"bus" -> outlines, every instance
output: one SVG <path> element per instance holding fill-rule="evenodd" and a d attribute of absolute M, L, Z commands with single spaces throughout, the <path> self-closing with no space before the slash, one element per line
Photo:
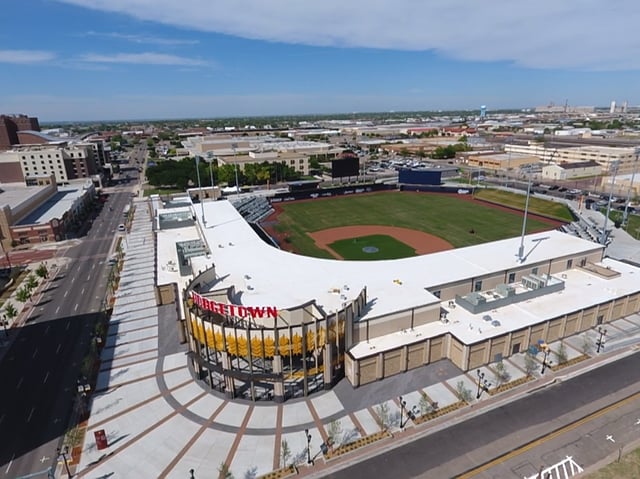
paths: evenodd
<path fill-rule="evenodd" d="M 123 211 L 123 215 L 124 217 L 128 217 L 131 208 L 130 204 L 127 204 L 124 209 Z"/>

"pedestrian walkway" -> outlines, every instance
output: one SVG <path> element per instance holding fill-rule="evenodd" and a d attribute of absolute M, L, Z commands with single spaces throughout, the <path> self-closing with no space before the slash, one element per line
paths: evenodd
<path fill-rule="evenodd" d="M 551 343 L 550 366 L 543 376 L 541 372 L 541 355 L 536 356 L 532 381 L 502 394 L 491 395 L 483 391 L 477 399 L 478 384 L 474 374 L 462 373 L 419 387 L 403 395 L 406 408 L 420 411 L 425 396 L 441 410 L 460 402 L 460 389 L 466 390 L 470 403 L 482 405 L 473 409 L 466 407 L 418 426 L 401 414 L 401 403 L 391 384 L 379 384 L 378 398 L 386 392 L 387 400 L 371 402 L 357 409 L 348 409 L 340 399 L 338 389 L 284 404 L 236 402 L 227 400 L 203 388 L 194 378 L 183 352 L 156 358 L 150 345 L 154 341 L 152 327 L 136 327 L 119 333 L 124 354 L 101 371 L 97 394 L 93 397 L 89 423 L 78 472 L 80 477 L 103 477 L 112 473 L 124 477 L 186 477 L 187 471 L 194 469 L 196 477 L 216 477 L 222 464 L 226 464 L 235 477 L 256 477 L 281 467 L 284 443 L 290 452 L 288 461 L 307 467 L 307 435 L 311 435 L 309 455 L 316 458 L 315 465 L 305 472 L 322 476 L 321 446 L 333 435 L 335 447 L 378 432 L 383 428 L 399 433 L 401 420 L 410 431 L 436 430 L 472 414 L 478 414 L 483 408 L 495 407 L 532 389 L 591 368 L 595 363 L 629 351 L 627 342 L 640 343 L 640 315 L 608 323 L 606 347 L 613 353 L 596 355 L 593 349 L 598 334 L 592 331 L 564 341 L 565 357 L 559 358 L 560 342 Z M 526 378 L 527 366 L 524 353 L 520 353 L 503 361 L 508 376 L 504 383 Z M 101 451 L 96 449 L 92 433 L 99 430 L 106 430 L 109 448 Z M 491 364 L 480 369 L 491 383 L 488 390 L 495 389 L 497 364 Z M 593 357 L 566 369 L 552 370 L 561 361 L 568 363 L 583 356 L 586 347 Z M 133 313 L 127 324 L 144 324 L 149 318 L 135 318 Z"/>

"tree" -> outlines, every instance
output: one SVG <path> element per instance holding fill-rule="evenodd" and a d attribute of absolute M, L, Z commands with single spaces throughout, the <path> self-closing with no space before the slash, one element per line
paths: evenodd
<path fill-rule="evenodd" d="M 594 344 L 592 340 L 588 335 L 589 334 L 585 333 L 583 334 L 582 351 L 585 356 L 586 355 L 590 355 L 593 350 Z"/>
<path fill-rule="evenodd" d="M 229 467 L 226 463 L 225 464 L 224 462 L 219 465 L 218 469 L 219 475 L 219 479 L 233 479 L 234 475 L 230 472 Z"/>
<path fill-rule="evenodd" d="M 291 458 L 291 451 L 287 442 L 285 438 L 281 442 L 280 457 L 281 455 L 282 466 L 280 466 L 284 468 L 288 466 L 290 458 Z"/>
<path fill-rule="evenodd" d="M 386 431 L 390 425 L 389 408 L 388 403 L 381 403 L 375 408 L 375 412 L 377 417 L 377 421 L 382 431 Z"/>
<path fill-rule="evenodd" d="M 525 374 L 526 372 L 527 377 L 529 377 L 533 376 L 533 373 L 537 367 L 537 363 L 533 355 L 528 351 L 527 351 L 524 358 Z"/>
<path fill-rule="evenodd" d="M 470 389 L 466 388 L 464 381 L 460 380 L 456 385 L 456 392 L 458 396 L 459 399 L 465 402 L 470 403 L 472 400 L 472 393 Z"/>
<path fill-rule="evenodd" d="M 11 320 L 17 316 L 18 312 L 16 308 L 14 307 L 12 303 L 6 303 L 4 307 L 4 313 L 9 320 Z"/>
<path fill-rule="evenodd" d="M 29 274 L 27 278 L 26 279 L 26 288 L 31 292 L 36 288 L 38 284 L 38 280 L 36 278 L 33 274 Z"/>
<path fill-rule="evenodd" d="M 26 303 L 31 297 L 31 290 L 25 287 L 22 287 L 16 291 L 16 298 L 19 302 L 24 303 Z"/>
<path fill-rule="evenodd" d="M 342 434 L 342 428 L 340 420 L 335 420 L 330 423 L 327 431 L 328 439 L 328 445 L 332 447 L 336 446 L 339 441 Z"/>
<path fill-rule="evenodd" d="M 47 278 L 48 276 L 48 271 L 47 267 L 45 263 L 41 263 L 38 267 L 35 272 L 37 276 L 43 279 Z"/>
<path fill-rule="evenodd" d="M 494 375 L 496 386 L 497 387 L 509 381 L 510 375 L 505 366 L 503 361 L 501 359 L 495 366 L 495 370 Z"/>
<path fill-rule="evenodd" d="M 421 415 L 425 415 L 433 411 L 433 407 L 431 403 L 426 395 L 422 395 L 419 401 L 419 406 Z"/>
<path fill-rule="evenodd" d="M 563 341 L 561 341 L 557 351 L 555 353 L 558 359 L 558 364 L 563 364 L 567 362 L 568 360 L 568 355 L 566 347 Z"/>

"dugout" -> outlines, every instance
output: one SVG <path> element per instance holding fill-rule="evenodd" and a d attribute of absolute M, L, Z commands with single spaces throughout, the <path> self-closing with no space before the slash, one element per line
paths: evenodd
<path fill-rule="evenodd" d="M 300 180 L 298 181 L 292 181 L 287 183 L 290 192 L 294 193 L 299 192 L 313 191 L 318 189 L 322 180 Z"/>

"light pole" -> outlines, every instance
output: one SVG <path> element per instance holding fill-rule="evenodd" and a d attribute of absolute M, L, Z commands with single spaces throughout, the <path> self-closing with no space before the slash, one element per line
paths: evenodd
<path fill-rule="evenodd" d="M 528 211 L 529 202 L 532 182 L 531 171 L 529 171 L 529 175 L 527 187 L 527 191 L 525 203 L 525 207 L 523 217 L 522 231 L 521 236 L 521 240 L 518 252 L 518 260 L 523 263 L 524 259 L 524 238 L 526 231 L 526 226 Z"/>
<path fill-rule="evenodd" d="M 199 198 L 201 206 L 201 210 L 203 226 L 204 227 L 206 226 L 206 222 L 205 218 L 203 200 L 203 195 L 200 176 L 199 168 L 199 164 L 200 156 L 196 155 L 195 157 L 196 167 L 197 178 L 199 191 Z"/>
<path fill-rule="evenodd" d="M 552 363 L 552 361 L 547 361 L 550 351 L 550 347 L 546 346 L 542 348 L 543 354 L 543 358 L 542 365 L 541 374 L 544 374 L 546 367 L 550 367 Z"/>
<path fill-rule="evenodd" d="M 486 379 L 485 378 L 485 373 L 481 371 L 479 369 L 475 372 L 477 372 L 477 386 L 478 386 L 477 390 L 476 399 L 480 399 L 482 392 L 487 391 L 487 393 L 489 389 L 491 385 L 491 383 Z"/>
<path fill-rule="evenodd" d="M 311 439 L 312 437 L 308 429 L 304 430 L 307 443 L 307 464 L 313 464 L 313 461 L 310 454 L 310 449 Z"/>
<path fill-rule="evenodd" d="M 415 420 L 417 412 L 415 405 L 411 408 L 407 408 L 407 404 L 401 395 L 399 401 L 401 409 L 400 414 L 400 429 L 403 430 L 409 420 Z M 406 415 L 406 421 L 405 418 L 405 413 Z"/>
<path fill-rule="evenodd" d="M 601 239 L 600 244 L 605 245 L 606 244 L 607 234 L 607 226 L 609 215 L 610 215 L 613 193 L 615 186 L 615 181 L 619 165 L 617 161 L 613 165 L 613 174 L 611 182 L 611 187 L 607 204 L 606 214 L 605 216 L 603 230 L 601 235 Z"/>
<path fill-rule="evenodd" d="M 640 155 L 640 148 L 635 148 L 635 159 L 634 166 L 630 182 L 628 189 L 627 194 L 623 216 L 622 224 L 626 231 L 627 224 L 629 203 L 631 198 L 631 193 L 633 186 L 634 179 L 636 174 L 638 163 L 638 159 Z"/>
<path fill-rule="evenodd" d="M 68 462 L 67 458 L 68 450 L 68 446 L 64 446 L 64 449 L 62 450 L 59 448 L 57 448 L 57 455 L 58 457 L 62 456 L 64 463 L 67 475 L 71 479 L 72 475 L 70 471 Z"/>
<path fill-rule="evenodd" d="M 598 327 L 598 330 L 599 338 L 596 342 L 597 349 L 596 352 L 599 353 L 601 349 L 604 349 L 605 344 L 604 340 L 604 336 L 606 336 L 607 332 L 607 330 L 602 328 L 603 327 Z"/>
<path fill-rule="evenodd" d="M 2 316 L 2 324 L 4 331 L 5 337 L 9 337 L 9 333 L 7 329 L 8 323 L 8 321 L 5 313 Z"/>

